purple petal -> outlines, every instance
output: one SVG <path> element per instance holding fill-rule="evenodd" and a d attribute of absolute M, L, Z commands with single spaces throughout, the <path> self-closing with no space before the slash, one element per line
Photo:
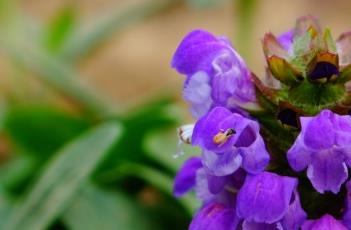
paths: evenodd
<path fill-rule="evenodd" d="M 197 198 L 205 203 L 207 203 L 211 201 L 215 198 L 213 194 L 209 191 L 209 186 L 207 176 L 207 174 L 204 168 L 202 168 L 198 170 L 196 174 L 196 183 L 195 190 L 196 196 Z"/>
<path fill-rule="evenodd" d="M 313 186 L 318 192 L 323 193 L 326 191 L 331 191 L 335 194 L 339 192 L 341 186 L 346 180 L 348 176 L 348 173 L 346 165 L 344 162 L 344 156 L 337 151 L 329 150 L 324 151 L 320 151 L 314 154 L 312 162 L 309 166 L 307 171 L 307 175 L 311 182 Z"/>
<path fill-rule="evenodd" d="M 292 147 L 288 150 L 287 155 L 288 160 L 291 167 L 296 171 L 300 171 L 306 168 L 310 163 L 311 159 L 310 152 L 305 144 L 304 139 L 304 134 L 312 118 L 308 117 L 302 117 L 300 118 L 301 128 L 301 132 L 300 134 L 295 141 L 295 142 Z"/>
<path fill-rule="evenodd" d="M 304 137 L 304 142 L 311 148 L 316 150 L 327 149 L 332 148 L 335 143 L 335 132 L 333 132 L 334 115 L 331 111 L 327 110 L 323 110 L 319 115 L 310 120 L 305 130 Z"/>
<path fill-rule="evenodd" d="M 211 98 L 211 87 L 209 84 L 210 80 L 209 77 L 206 72 L 200 71 L 193 75 L 185 86 L 183 92 L 183 96 L 185 100 L 191 104 L 191 112 L 193 116 L 197 118 L 202 116 L 206 113 L 208 112 L 211 107 L 213 102 Z"/>
<path fill-rule="evenodd" d="M 288 150 L 287 154 L 287 158 L 290 165 L 293 170 L 298 171 L 304 170 L 310 163 L 311 161 L 311 154 L 308 150 L 306 146 L 304 144 L 301 137 L 299 135 L 296 140 L 293 146 Z"/>
<path fill-rule="evenodd" d="M 241 57 L 236 52 L 233 48 L 230 52 L 225 52 L 215 58 L 212 64 L 215 71 L 215 75 L 212 82 L 213 86 L 212 96 L 214 101 L 219 105 L 229 108 L 235 108 L 238 106 L 244 107 L 248 105 L 246 104 L 256 102 L 255 89 L 252 81 L 251 80 L 251 74 Z"/>
<path fill-rule="evenodd" d="M 233 173 L 240 167 L 242 162 L 242 158 L 238 153 L 233 151 L 221 153 L 219 154 L 209 151 L 205 150 L 203 150 L 202 159 L 204 167 L 212 174 L 216 176 L 224 176 L 229 175 Z"/>
<path fill-rule="evenodd" d="M 295 178 L 280 176 L 276 174 L 267 172 L 263 172 L 256 175 L 248 175 L 243 186 L 238 193 L 237 202 L 237 215 L 242 218 L 250 222 L 266 223 L 271 224 L 278 221 L 283 218 L 288 209 L 290 200 L 297 183 Z"/>
<path fill-rule="evenodd" d="M 278 223 L 268 224 L 263 223 L 259 223 L 244 221 L 242 225 L 242 229 L 245 230 L 283 230 L 283 228 L 279 222 Z M 288 230 L 290 230 L 289 228 Z"/>
<path fill-rule="evenodd" d="M 235 213 L 235 209 L 226 207 L 222 204 L 216 203 L 212 203 L 205 206 L 196 214 L 191 223 L 188 230 L 221 230 L 236 229 L 238 224 L 239 220 Z"/>
<path fill-rule="evenodd" d="M 278 41 L 289 54 L 292 53 L 293 49 L 293 45 L 294 31 L 292 30 L 290 30 L 278 36 Z"/>
<path fill-rule="evenodd" d="M 347 230 L 347 229 L 341 222 L 341 221 L 334 219 L 335 218 L 328 214 L 326 214 L 317 220 L 311 220 L 305 221 L 303 225 L 302 226 L 302 230 Z"/>
<path fill-rule="evenodd" d="M 281 222 L 284 229 L 294 230 L 298 230 L 306 219 L 308 217 L 307 216 L 306 212 L 302 209 L 298 192 L 295 190 L 293 195 L 293 199 L 284 217 Z"/>
<path fill-rule="evenodd" d="M 321 193 L 325 191 L 331 191 L 335 193 L 339 191 L 340 187 L 345 181 L 348 175 L 346 164 L 351 164 L 351 117 L 338 115 L 328 110 L 324 110 L 314 117 L 305 117 L 301 118 L 302 129 L 294 144 L 288 151 L 287 156 L 290 165 L 294 170 L 298 171 L 302 170 L 308 166 L 307 175 L 315 189 Z"/>
<path fill-rule="evenodd" d="M 196 178 L 196 173 L 198 169 L 202 168 L 201 158 L 199 157 L 192 157 L 185 161 L 182 167 L 178 172 L 175 178 L 173 193 L 176 197 L 179 197 L 183 195 L 195 186 Z"/>
<path fill-rule="evenodd" d="M 345 211 L 343 215 L 343 222 L 350 230 L 351 228 L 351 181 L 348 181 L 346 184 L 347 193 L 346 196 L 346 200 Z"/>
<path fill-rule="evenodd" d="M 224 176 L 214 176 L 210 174 L 207 173 L 207 179 L 209 191 L 213 194 L 217 194 L 222 191 L 224 187 L 228 180 L 228 177 Z"/>
<path fill-rule="evenodd" d="M 178 47 L 173 57 L 172 63 L 172 67 L 182 74 L 191 75 L 200 70 L 210 72 L 211 68 L 211 63 L 213 59 L 217 53 L 229 49 L 228 44 L 217 38 L 208 32 L 203 30 L 194 30 L 187 35 L 182 41 Z"/>
<path fill-rule="evenodd" d="M 327 149 L 334 147 L 344 148 L 351 146 L 351 118 L 348 114 L 343 116 L 336 114 L 329 110 L 323 110 L 317 116 L 310 120 L 303 134 L 305 143 L 308 147 L 316 150 Z"/>
<path fill-rule="evenodd" d="M 217 144 L 214 142 L 214 138 L 218 133 L 226 131 L 228 129 L 234 129 L 241 124 L 239 123 L 245 122 L 243 117 L 238 114 L 234 114 L 226 108 L 222 107 L 215 107 L 206 115 L 200 119 L 198 121 L 195 125 L 193 134 L 192 139 L 193 144 L 217 153 L 224 152 L 231 150 L 237 138 L 235 138 L 240 131 L 236 134 L 228 138 L 225 142 L 221 144 Z"/>
<path fill-rule="evenodd" d="M 268 164 L 270 157 L 265 147 L 264 142 L 262 138 L 259 134 L 259 126 L 257 122 L 251 121 L 242 131 L 235 144 L 238 148 L 239 152 L 243 159 L 242 166 L 248 173 L 256 174 L 263 171 Z"/>

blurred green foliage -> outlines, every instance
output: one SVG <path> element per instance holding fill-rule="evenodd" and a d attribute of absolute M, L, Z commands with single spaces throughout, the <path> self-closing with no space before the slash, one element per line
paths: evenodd
<path fill-rule="evenodd" d="M 113 12 L 88 22 L 79 22 L 74 6 L 67 6 L 61 11 L 48 24 L 43 24 L 24 14 L 19 6 L 19 1 L 0 0 L 0 49 L 12 64 L 13 70 L 13 87 L 3 90 L 0 105 L 0 115 L 1 141 L 8 146 L 5 158 L 0 165 L 0 229 L 71 229 L 75 230 L 88 229 L 120 229 L 127 230 L 186 229 L 192 215 L 198 205 L 193 195 L 177 200 L 172 197 L 173 177 L 185 158 L 172 159 L 177 143 L 175 128 L 179 123 L 180 112 L 171 98 L 156 99 L 135 109 L 128 111 L 113 106 L 95 90 L 85 84 L 76 67 L 77 62 L 99 47 L 109 38 L 129 26 L 172 8 L 182 2 L 196 7 L 211 6 L 217 1 L 205 0 L 156 0 L 133 6 L 126 10 Z M 42 83 L 42 89 L 58 96 L 73 104 L 74 110 L 63 108 L 45 95 L 33 101 L 28 99 L 27 85 L 32 80 L 28 77 L 34 77 Z M 188 146 L 186 151 L 195 154 L 199 151 Z"/>

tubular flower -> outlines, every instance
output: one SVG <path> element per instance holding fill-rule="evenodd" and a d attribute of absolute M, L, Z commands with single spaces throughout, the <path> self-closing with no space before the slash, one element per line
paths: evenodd
<path fill-rule="evenodd" d="M 183 92 L 184 99 L 189 102 L 196 121 L 179 129 L 179 145 L 190 144 L 200 148 L 201 154 L 185 161 L 175 178 L 173 192 L 178 198 L 193 190 L 201 204 L 189 225 L 190 230 L 283 230 L 351 229 L 351 183 L 349 179 L 348 168 L 351 164 L 351 32 L 343 33 L 338 39 L 334 40 L 329 29 L 323 29 L 319 24 L 317 19 L 311 16 L 298 18 L 295 27 L 276 37 L 271 33 L 267 33 L 262 40 L 266 66 L 266 75 L 258 76 L 251 72 L 240 56 L 224 37 L 217 37 L 203 30 L 196 30 L 188 34 L 180 44 L 173 57 L 172 66 L 180 73 L 186 76 Z"/>
<path fill-rule="evenodd" d="M 241 108 L 253 109 L 257 108 L 254 86 L 250 78 L 250 72 L 243 60 L 231 45 L 229 41 L 224 37 L 217 37 L 204 30 L 195 30 L 188 34 L 179 45 L 173 57 L 172 63 L 172 67 L 176 69 L 179 73 L 186 75 L 183 93 L 184 99 L 191 104 L 191 112 L 197 118 L 203 115 L 215 106 L 224 106 L 234 111 L 241 110 Z"/>
<path fill-rule="evenodd" d="M 267 151 L 263 140 L 259 133 L 259 126 L 257 122 L 244 117 L 238 113 L 234 113 L 223 107 L 215 107 L 206 115 L 199 119 L 194 128 L 192 139 L 193 144 L 201 147 L 203 151 L 202 159 L 204 167 L 218 177 L 228 175 L 236 171 L 239 167 L 243 167 L 248 173 L 257 173 L 263 171 L 269 161 L 269 155 Z"/>
<path fill-rule="evenodd" d="M 298 229 L 306 218 L 306 214 L 302 208 L 301 208 L 299 196 L 296 190 L 297 183 L 297 179 L 295 178 L 280 176 L 276 174 L 267 172 L 263 172 L 257 175 L 248 175 L 243 186 L 238 193 L 237 204 L 237 216 L 244 219 L 243 226 L 247 229 L 278 229 L 280 226 L 284 229 Z"/>
<path fill-rule="evenodd" d="M 347 115 L 341 116 L 334 113 L 329 110 L 322 110 L 320 114 L 314 117 L 301 117 L 301 131 L 294 144 L 289 150 L 287 155 L 290 165 L 294 170 L 299 171 L 307 167 L 307 176 L 316 190 L 321 193 L 325 191 L 331 191 L 334 193 L 338 193 L 341 185 L 345 182 L 348 176 L 348 171 L 347 167 L 351 162 L 351 117 Z"/>

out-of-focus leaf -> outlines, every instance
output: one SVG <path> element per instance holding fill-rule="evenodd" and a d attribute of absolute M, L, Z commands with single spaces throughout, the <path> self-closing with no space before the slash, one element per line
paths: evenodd
<path fill-rule="evenodd" d="M 236 18 L 234 19 L 238 22 L 237 26 L 236 39 L 236 44 L 238 44 L 239 45 L 235 47 L 239 50 L 240 55 L 244 57 L 245 61 L 252 57 L 249 55 L 252 53 L 250 49 L 251 49 L 250 39 L 253 37 L 252 34 L 253 29 L 255 25 L 253 22 L 254 16 L 254 12 L 257 7 L 257 4 L 261 2 L 260 1 L 254 0 L 234 0 L 234 5 L 236 14 Z"/>
<path fill-rule="evenodd" d="M 82 30 L 76 32 L 63 48 L 62 55 L 65 60 L 73 61 L 84 56 L 113 35 L 123 30 L 129 26 L 142 21 L 158 13 L 164 12 L 166 10 L 185 0 L 147 0 L 142 3 L 139 3 L 124 10 L 117 9 L 106 16 L 102 14 L 97 21 L 95 18 L 94 21 L 86 24 L 88 26 L 81 26 Z"/>
<path fill-rule="evenodd" d="M 165 99 L 166 100 L 161 100 L 140 106 L 138 110 L 125 114 L 122 119 L 122 124 L 125 129 L 123 135 L 117 145 L 113 147 L 108 155 L 99 168 L 98 173 L 104 173 L 114 169 L 119 164 L 127 161 L 130 162 L 141 162 L 145 164 L 152 163 L 144 150 L 142 143 L 147 134 L 155 130 L 156 130 L 168 127 L 174 127 L 177 122 L 177 108 L 173 105 L 171 100 Z"/>
<path fill-rule="evenodd" d="M 8 219 L 11 214 L 13 210 L 13 205 L 10 200 L 10 199 L 7 195 L 2 186 L 0 184 L 0 229 L 5 229 L 4 226 L 4 225 Z"/>
<path fill-rule="evenodd" d="M 212 7 L 217 5 L 222 4 L 226 2 L 230 2 L 227 0 L 187 0 L 187 3 L 192 7 L 199 8 Z"/>
<path fill-rule="evenodd" d="M 87 129 L 90 125 L 88 120 L 53 108 L 36 106 L 32 107 L 28 106 L 22 106 L 18 107 L 14 107 L 7 112 L 4 121 L 4 130 L 12 142 L 26 152 L 37 155 L 42 158 L 47 158 L 67 142 Z"/>
<path fill-rule="evenodd" d="M 48 26 L 48 30 L 44 39 L 46 39 L 44 41 L 45 45 L 50 52 L 57 52 L 61 47 L 67 39 L 72 32 L 75 27 L 76 23 L 75 11 L 73 7 L 66 7 L 58 14 Z"/>
<path fill-rule="evenodd" d="M 115 173 L 121 173 L 127 175 L 132 175 L 138 178 L 142 179 L 149 184 L 157 188 L 161 191 L 173 197 L 172 190 L 173 186 L 173 182 L 172 178 L 166 175 L 160 171 L 144 165 L 131 163 L 126 163 L 116 168 Z M 191 194 L 187 195 L 189 196 L 185 196 L 179 199 L 180 202 L 191 216 L 199 206 L 199 205 L 195 197 Z"/>
<path fill-rule="evenodd" d="M 32 156 L 25 155 L 18 157 L 16 157 L 1 165 L 0 170 L 0 183 L 4 190 L 10 195 L 14 197 L 23 193 L 26 187 L 31 181 L 31 180 L 38 171 L 40 167 L 40 161 Z"/>
<path fill-rule="evenodd" d="M 96 89 L 94 90 L 83 82 L 81 77 L 71 66 L 64 64 L 62 60 L 57 59 L 45 52 L 39 47 L 35 46 L 35 44 L 31 44 L 20 36 L 12 37 L 5 36 L 0 38 L 0 47 L 8 56 L 12 57 L 14 61 L 21 65 L 26 70 L 35 73 L 35 76 L 58 92 L 62 94 L 72 101 L 76 103 L 77 107 L 80 108 L 89 114 L 100 119 L 110 113 L 110 107 L 105 104 L 105 100 L 101 100 L 100 95 L 98 94 Z"/>
<path fill-rule="evenodd" d="M 22 202 L 18 204 L 5 226 L 7 230 L 18 229 L 23 229 L 32 230 L 43 229 L 55 219 L 67 206 L 78 190 L 88 177 L 92 171 L 104 156 L 112 144 L 116 142 L 120 134 L 121 130 L 120 126 L 116 123 L 105 123 L 90 131 L 67 146 L 57 153 L 50 163 L 46 166 L 37 182 L 34 185 Z"/>
<path fill-rule="evenodd" d="M 76 230 L 94 230 L 98 229 L 109 230 L 121 229 L 126 230 L 137 230 L 141 229 L 146 230 L 155 230 L 160 228 L 156 223 L 152 223 L 152 220 L 146 212 L 140 206 L 137 202 L 119 191 L 105 191 L 91 185 L 88 185 L 83 187 L 81 191 L 77 195 L 69 207 L 64 211 L 63 220 L 69 229 Z"/>
<path fill-rule="evenodd" d="M 187 144 L 184 144 L 180 147 L 185 154 L 184 156 L 174 157 L 180 149 L 178 145 L 178 139 L 176 129 L 160 129 L 162 130 L 157 130 L 147 135 L 144 141 L 143 145 L 148 156 L 159 162 L 174 172 L 178 171 L 185 160 L 189 157 L 193 155 L 200 155 L 200 150 L 197 148 Z"/>

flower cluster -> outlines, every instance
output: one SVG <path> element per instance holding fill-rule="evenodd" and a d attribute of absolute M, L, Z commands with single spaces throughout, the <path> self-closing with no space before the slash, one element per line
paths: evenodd
<path fill-rule="evenodd" d="M 262 41 L 267 64 L 266 76 L 258 77 L 251 72 L 244 61 L 225 37 L 217 37 L 204 30 L 195 30 L 188 34 L 179 45 L 173 57 L 171 66 L 186 77 L 183 92 L 184 99 L 190 104 L 192 114 L 197 121 L 194 125 L 188 125 L 181 128 L 180 139 L 201 149 L 201 156 L 195 156 L 188 159 L 176 175 L 174 186 L 174 195 L 180 197 L 190 191 L 194 191 L 198 199 L 202 201 L 202 206 L 197 210 L 189 227 L 190 230 L 283 229 L 289 230 L 340 229 L 351 229 L 351 179 L 349 182 L 348 169 L 351 165 L 351 118 L 349 114 L 351 110 L 351 33 L 344 33 L 337 40 L 333 39 L 329 30 L 321 28 L 317 20 L 310 15 L 298 19 L 294 28 L 276 37 L 271 33 L 266 34 Z"/>

